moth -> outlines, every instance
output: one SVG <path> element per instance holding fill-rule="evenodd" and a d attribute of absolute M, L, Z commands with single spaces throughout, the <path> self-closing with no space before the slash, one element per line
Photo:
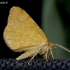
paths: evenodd
<path fill-rule="evenodd" d="M 8 18 L 8 22 L 7 25 L 4 30 L 3 35 L 4 40 L 8 47 L 15 52 L 24 52 L 22 51 L 26 52 L 20 55 L 20 56 L 16 58 L 16 60 L 20 60 L 30 57 L 32 57 L 30 61 L 29 62 L 38 54 L 43 55 L 43 58 L 46 60 L 48 60 L 50 56 L 53 58 L 54 58 L 52 51 L 52 49 L 56 48 L 56 45 L 59 46 L 65 50 L 69 52 L 70 52 L 70 50 L 69 50 L 66 48 L 58 44 L 54 44 L 49 42 L 45 34 L 41 29 L 36 23 L 25 11 L 20 8 L 16 6 L 13 6 L 10 11 Z"/>

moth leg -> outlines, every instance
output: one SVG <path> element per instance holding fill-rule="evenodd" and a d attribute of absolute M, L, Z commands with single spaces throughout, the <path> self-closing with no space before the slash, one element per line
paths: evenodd
<path fill-rule="evenodd" d="M 45 46 L 41 45 L 43 46 L 39 47 L 39 49 L 37 49 L 35 54 L 33 56 L 28 63 L 28 66 L 29 64 L 39 52 L 40 50 L 41 49 Z"/>
<path fill-rule="evenodd" d="M 51 53 L 53 60 L 54 58 L 51 48 L 50 50 Z"/>
<path fill-rule="evenodd" d="M 48 61 L 48 50 L 47 48 L 46 55 L 46 61 Z"/>
<path fill-rule="evenodd" d="M 30 50 L 32 51 L 28 51 L 22 54 L 18 57 L 17 56 L 16 60 L 21 60 L 29 57 L 34 56 L 34 54 L 37 52 L 34 50 Z"/>
<path fill-rule="evenodd" d="M 37 50 L 28 63 L 28 66 L 29 64 L 34 58 L 38 53 L 40 49 L 38 50 Z"/>
<path fill-rule="evenodd" d="M 48 49 L 47 55 L 47 59 L 51 58 L 50 57 L 50 53 Z"/>

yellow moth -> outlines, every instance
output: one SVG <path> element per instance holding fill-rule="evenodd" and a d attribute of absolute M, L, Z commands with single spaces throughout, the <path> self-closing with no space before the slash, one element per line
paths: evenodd
<path fill-rule="evenodd" d="M 38 54 L 43 55 L 44 54 L 43 58 L 47 60 L 48 60 L 51 54 L 52 58 L 55 58 L 53 56 L 52 49 L 56 48 L 55 45 L 57 45 L 64 49 L 65 50 L 69 52 L 70 52 L 70 50 L 69 50 L 62 46 L 57 44 L 55 44 L 48 42 L 46 35 L 44 33 L 36 23 L 25 11 L 20 8 L 16 6 L 15 6 L 11 8 L 8 19 L 8 23 L 4 30 L 3 35 L 3 39 L 4 37 L 5 42 L 9 48 L 15 52 L 24 52 L 22 51 L 26 52 L 20 55 L 20 56 L 16 58 L 16 60 L 20 60 L 30 57 L 32 57 L 30 61 Z"/>

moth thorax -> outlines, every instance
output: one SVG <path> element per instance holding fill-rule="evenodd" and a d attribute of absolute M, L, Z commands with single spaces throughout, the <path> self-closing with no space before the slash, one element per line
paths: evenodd
<path fill-rule="evenodd" d="M 42 45 L 44 46 L 40 46 L 44 48 L 40 49 L 39 54 L 41 55 L 45 53 L 47 49 L 49 49 L 48 45 Z"/>
<path fill-rule="evenodd" d="M 50 52 L 50 50 L 55 48 L 54 44 L 53 44 L 49 42 L 47 43 L 46 44 L 41 47 L 43 47 L 39 52 L 40 56 L 41 55 L 46 59 L 45 55 L 47 54 L 47 56 Z"/>

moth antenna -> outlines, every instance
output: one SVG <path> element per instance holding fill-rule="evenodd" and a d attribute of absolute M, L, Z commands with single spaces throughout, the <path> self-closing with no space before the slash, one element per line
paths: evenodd
<path fill-rule="evenodd" d="M 70 53 L 70 50 L 66 48 L 65 47 L 58 44 L 54 44 L 54 45 L 58 46 L 66 51 Z"/>

